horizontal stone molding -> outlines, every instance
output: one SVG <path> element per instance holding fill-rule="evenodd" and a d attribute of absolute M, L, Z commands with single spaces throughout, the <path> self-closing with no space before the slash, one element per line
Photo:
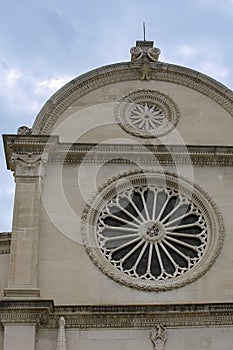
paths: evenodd
<path fill-rule="evenodd" d="M 1 325 L 13 323 L 21 324 L 19 323 L 28 324 L 37 324 L 38 326 L 42 324 L 46 324 L 48 321 L 48 315 L 54 307 L 53 301 L 29 300 L 30 301 L 18 300 L 10 300 L 5 299 L 0 301 L 0 309 Z"/>
<path fill-rule="evenodd" d="M 39 328 L 50 328 L 54 329 L 59 327 L 59 319 L 63 316 L 66 320 L 66 328 L 78 328 L 82 329 L 95 328 L 144 329 L 152 328 L 157 324 L 163 324 L 165 328 L 202 327 L 214 326 L 212 327 L 233 326 L 233 303 L 174 304 L 152 305 L 92 305 L 54 306 L 53 300 L 41 300 L 21 301 L 17 300 L 13 301 L 1 300 L 0 306 L 1 325 L 8 323 L 36 323 Z"/>
<path fill-rule="evenodd" d="M 14 287 L 10 288 L 6 288 L 4 289 L 4 293 L 5 297 L 12 298 L 26 298 L 30 297 L 31 298 L 35 298 L 40 296 L 40 290 L 37 288 L 27 288 Z"/>
<path fill-rule="evenodd" d="M 4 141 L 7 165 L 8 169 L 14 170 L 14 165 L 12 162 L 12 153 L 26 156 L 29 151 L 35 155 L 42 159 L 45 155 L 49 162 L 72 163 L 106 163 L 137 164 L 154 165 L 159 164 L 166 165 L 183 164 L 201 166 L 233 166 L 233 146 L 179 145 L 123 144 L 91 144 L 79 143 L 75 144 L 63 143 L 59 143 L 59 136 L 32 136 L 4 135 Z"/>

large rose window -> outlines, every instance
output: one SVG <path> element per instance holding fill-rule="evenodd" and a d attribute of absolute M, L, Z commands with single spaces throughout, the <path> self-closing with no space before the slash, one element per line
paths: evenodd
<path fill-rule="evenodd" d="M 92 201 L 92 205 L 85 208 L 83 219 L 83 232 L 85 244 L 88 252 L 92 258 L 103 271 L 115 279 L 127 285 L 150 290 L 167 289 L 180 286 L 195 279 L 206 271 L 213 262 L 221 247 L 223 231 L 221 217 L 211 200 L 199 188 L 184 180 L 168 174 L 164 175 L 151 172 L 142 173 L 136 172 L 115 180 L 100 190 Z"/>

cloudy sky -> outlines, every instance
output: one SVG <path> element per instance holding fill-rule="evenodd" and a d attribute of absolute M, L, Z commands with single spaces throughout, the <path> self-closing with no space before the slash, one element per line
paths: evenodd
<path fill-rule="evenodd" d="M 19 126 L 24 125 L 31 126 L 37 113 L 48 98 L 59 88 L 73 78 L 96 67 L 118 62 L 130 60 L 129 50 L 135 43 L 137 39 L 143 39 L 142 23 L 146 21 L 146 39 L 155 41 L 156 46 L 163 50 L 159 60 L 190 67 L 213 77 L 233 90 L 233 47 L 232 43 L 233 27 L 233 0 L 119 0 L 115 1 L 107 0 L 92 0 L 88 1 L 78 0 L 1 0 L 0 25 L 0 102 L 1 134 L 14 134 Z M 0 184 L 0 206 L 1 210 L 0 221 L 0 231 L 10 231 L 13 202 L 14 184 L 11 172 L 6 170 L 2 145 L 0 151 Z"/>

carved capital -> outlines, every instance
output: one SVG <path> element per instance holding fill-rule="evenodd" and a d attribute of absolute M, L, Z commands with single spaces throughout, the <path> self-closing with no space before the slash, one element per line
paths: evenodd
<path fill-rule="evenodd" d="M 35 155 L 31 153 L 23 154 L 19 154 L 13 153 L 11 159 L 12 170 L 16 171 L 15 172 L 15 176 L 18 177 L 41 177 L 43 178 L 45 174 L 45 168 L 48 158 L 48 154 L 44 153 L 39 155 Z"/>
<path fill-rule="evenodd" d="M 150 338 L 154 346 L 154 350 L 164 350 L 165 348 L 165 343 L 167 339 L 167 333 L 165 328 L 161 325 L 156 325 L 156 328 L 152 329 L 151 332 Z"/>

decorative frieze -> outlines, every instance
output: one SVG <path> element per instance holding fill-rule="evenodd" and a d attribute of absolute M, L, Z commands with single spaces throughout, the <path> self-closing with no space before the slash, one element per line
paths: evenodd
<path fill-rule="evenodd" d="M 54 306 L 53 301 L 49 300 L 31 300 L 24 301 L 16 300 L 12 301 L 2 300 L 0 303 L 0 313 L 1 325 L 8 323 L 36 323 L 39 328 L 48 328 L 59 329 L 59 317 L 64 317 L 66 321 L 66 328 L 76 328 L 85 329 L 92 328 L 145 329 L 154 329 L 155 325 L 162 325 L 166 329 L 171 328 L 221 326 L 232 326 L 233 322 L 233 303 L 191 304 L 141 305 L 110 305 Z"/>
<path fill-rule="evenodd" d="M 176 164 L 199 166 L 214 166 L 218 167 L 225 166 L 233 166 L 233 146 L 210 146 L 202 145 L 198 146 L 188 145 L 171 145 L 131 144 L 76 144 L 60 143 L 58 137 L 40 136 L 30 136 L 4 135 L 4 141 L 6 153 L 6 159 L 8 168 L 14 171 L 17 165 L 16 175 L 23 176 L 27 174 L 32 177 L 37 176 L 43 176 L 46 162 L 75 163 L 104 163 L 137 164 L 154 165 L 158 164 L 165 165 L 178 165 Z"/>

